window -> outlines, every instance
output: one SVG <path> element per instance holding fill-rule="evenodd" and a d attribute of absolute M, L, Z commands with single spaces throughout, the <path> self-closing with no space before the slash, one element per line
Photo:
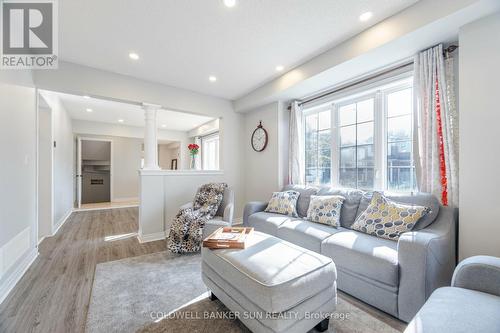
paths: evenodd
<path fill-rule="evenodd" d="M 201 148 L 202 170 L 219 170 L 219 133 L 215 133 L 201 138 Z"/>
<path fill-rule="evenodd" d="M 413 104 L 412 77 L 404 73 L 397 78 L 393 78 L 377 85 L 372 84 L 364 89 L 357 89 L 355 93 L 334 97 L 326 103 L 304 110 L 305 134 L 305 171 L 307 184 L 327 184 L 364 189 L 386 189 L 396 191 L 411 191 L 415 189 L 415 170 L 412 157 L 413 139 Z"/>
<path fill-rule="evenodd" d="M 306 135 L 305 145 L 306 163 L 306 181 L 309 183 L 330 183 L 331 171 L 331 112 L 327 110 L 322 112 L 314 113 L 305 117 Z"/>

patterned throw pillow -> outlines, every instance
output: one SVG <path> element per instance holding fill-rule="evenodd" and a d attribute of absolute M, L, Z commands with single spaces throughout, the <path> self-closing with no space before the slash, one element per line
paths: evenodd
<path fill-rule="evenodd" d="M 307 220 L 314 222 L 328 225 L 336 227 L 340 225 L 339 221 L 340 217 L 340 213 L 343 202 L 345 198 L 341 196 L 316 196 L 312 195 L 307 213 Z"/>
<path fill-rule="evenodd" d="M 266 206 L 265 212 L 276 213 L 290 216 L 294 217 L 298 217 L 297 210 L 297 201 L 299 197 L 300 193 L 295 191 L 287 191 L 283 192 L 273 192 L 272 197 L 269 202 L 267 208 Z"/>
<path fill-rule="evenodd" d="M 374 192 L 371 202 L 365 211 L 359 216 L 351 227 L 351 229 L 379 237 L 392 240 L 398 240 L 402 233 L 412 230 L 418 220 L 429 213 L 430 209 L 426 207 L 405 204 L 392 201 L 386 198 L 380 192 Z"/>

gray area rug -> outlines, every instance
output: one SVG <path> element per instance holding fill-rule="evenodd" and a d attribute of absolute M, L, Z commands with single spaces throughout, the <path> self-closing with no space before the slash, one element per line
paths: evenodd
<path fill-rule="evenodd" d="M 212 302 L 207 298 L 208 292 L 201 279 L 200 267 L 201 263 L 201 255 L 176 255 L 165 252 L 152 254 L 105 263 L 97 264 L 88 314 L 86 329 L 87 333 L 138 332 L 207 332 L 211 333 L 222 332 L 232 333 L 249 332 L 241 322 L 233 318 L 227 308 L 219 301 Z M 405 327 L 403 323 L 343 293 L 339 293 L 335 320 L 330 320 L 329 332 L 402 332 Z"/>

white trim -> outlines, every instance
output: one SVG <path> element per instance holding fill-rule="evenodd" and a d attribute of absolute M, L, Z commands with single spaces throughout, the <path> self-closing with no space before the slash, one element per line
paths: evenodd
<path fill-rule="evenodd" d="M 26 272 L 39 255 L 37 247 L 35 247 L 25 254 L 24 258 L 19 261 L 16 268 L 0 286 L 0 305 L 4 301 Z"/>
<path fill-rule="evenodd" d="M 70 209 L 58 222 L 57 224 L 52 226 L 52 236 L 54 236 L 65 223 L 71 215 L 73 213 L 74 209 Z"/>
<path fill-rule="evenodd" d="M 139 204 L 134 204 L 130 205 L 126 205 L 111 207 L 104 207 L 86 208 L 76 208 L 72 211 L 77 212 L 95 211 L 102 210 L 122 209 L 124 208 L 134 208 L 139 207 Z"/>
<path fill-rule="evenodd" d="M 140 169 L 138 173 L 142 176 L 187 176 L 185 175 L 194 176 L 217 175 L 222 175 L 225 173 L 221 170 L 217 170 L 213 171 L 207 170 L 152 170 Z"/>
<path fill-rule="evenodd" d="M 116 203 L 130 201 L 139 201 L 139 197 L 122 197 L 120 198 L 114 198 L 114 200 L 112 200 L 112 203 Z"/>
<path fill-rule="evenodd" d="M 142 235 L 140 231 L 139 232 L 137 237 L 139 242 L 140 243 L 144 243 L 156 241 L 165 239 L 166 237 L 166 232 L 164 231 L 151 234 Z"/>

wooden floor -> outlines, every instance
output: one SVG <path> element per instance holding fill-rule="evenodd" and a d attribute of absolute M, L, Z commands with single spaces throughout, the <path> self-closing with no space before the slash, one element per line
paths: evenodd
<path fill-rule="evenodd" d="M 44 239 L 39 248 L 39 256 L 21 280 L 0 307 L 0 332 L 19 333 L 33 332 L 58 333 L 84 332 L 86 319 L 96 264 L 166 250 L 165 241 L 160 241 L 140 244 L 135 236 L 138 229 L 138 208 L 124 208 L 81 212 L 75 212 L 54 237 Z"/>

